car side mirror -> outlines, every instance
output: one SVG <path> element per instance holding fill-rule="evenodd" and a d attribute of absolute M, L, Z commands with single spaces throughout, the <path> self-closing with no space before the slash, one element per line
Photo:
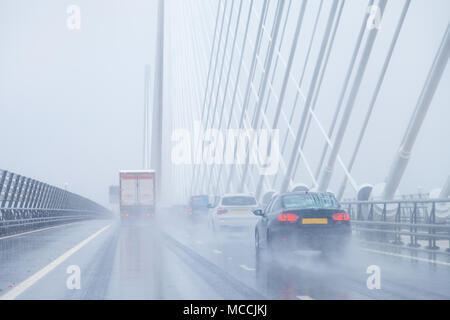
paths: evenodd
<path fill-rule="evenodd" d="M 260 209 L 256 210 L 254 210 L 253 213 L 254 215 L 259 216 L 263 216 L 264 215 L 262 210 Z"/>

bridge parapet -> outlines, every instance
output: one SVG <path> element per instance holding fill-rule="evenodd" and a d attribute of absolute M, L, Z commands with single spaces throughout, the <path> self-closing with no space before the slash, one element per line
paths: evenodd
<path fill-rule="evenodd" d="M 438 250 L 440 247 L 448 249 L 445 251 L 450 252 L 450 198 L 439 199 L 421 198 L 405 199 L 400 200 L 382 201 L 344 201 L 341 203 L 350 215 L 355 234 L 364 240 L 388 243 L 395 245 L 402 245 L 407 241 L 409 247 L 418 248 L 424 245 L 427 250 Z"/>
<path fill-rule="evenodd" d="M 15 173 L 0 169 L 0 234 L 11 233 L 32 229 L 55 224 L 94 218 L 103 218 L 108 217 L 109 213 L 108 209 L 93 201 L 81 196 L 37 180 Z"/>

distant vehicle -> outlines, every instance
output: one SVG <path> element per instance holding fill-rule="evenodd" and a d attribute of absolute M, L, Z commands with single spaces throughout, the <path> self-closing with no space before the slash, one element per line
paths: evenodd
<path fill-rule="evenodd" d="M 207 195 L 195 195 L 190 198 L 188 210 L 193 218 L 203 218 L 207 217 L 208 212 L 209 208 L 209 196 Z"/>
<path fill-rule="evenodd" d="M 277 195 L 273 198 L 264 210 L 255 210 L 254 215 L 261 217 L 255 228 L 255 245 L 258 252 L 265 249 L 269 249 L 269 251 L 291 249 L 296 250 L 301 249 L 320 250 L 324 252 L 328 252 L 332 251 L 339 252 L 346 248 L 350 241 L 351 231 L 350 219 L 349 214 L 342 209 L 341 206 L 333 194 L 329 193 L 297 192 L 299 193 L 288 193 Z"/>
<path fill-rule="evenodd" d="M 187 205 L 173 205 L 171 208 L 172 213 L 179 215 L 186 216 L 191 213 Z"/>
<path fill-rule="evenodd" d="M 223 230 L 253 230 L 258 220 L 258 218 L 253 215 L 253 211 L 259 208 L 259 205 L 255 197 L 255 196 L 247 194 L 237 194 L 233 195 L 223 195 L 219 200 L 216 207 L 212 208 L 210 216 L 210 224 L 213 232 L 219 232 Z"/>
<path fill-rule="evenodd" d="M 155 171 L 151 170 L 125 170 L 120 172 L 120 212 L 122 221 L 137 218 L 148 218 L 155 215 Z"/>

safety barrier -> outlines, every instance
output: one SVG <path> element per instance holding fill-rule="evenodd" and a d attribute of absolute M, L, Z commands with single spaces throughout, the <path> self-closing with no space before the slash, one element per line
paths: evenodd
<path fill-rule="evenodd" d="M 81 196 L 36 180 L 14 173 L 4 170 L 0 170 L 0 235 L 9 234 L 26 230 L 34 229 L 56 224 L 95 218 L 104 218 L 109 216 L 109 210 L 95 202 Z"/>
<path fill-rule="evenodd" d="M 437 245 L 437 240 L 449 240 L 449 245 L 448 252 L 450 252 L 450 199 L 419 199 L 403 200 L 381 201 L 346 201 L 341 203 L 350 215 L 355 233 L 365 240 L 383 242 L 389 242 L 395 245 L 405 245 L 405 238 L 409 239 L 407 246 L 415 248 L 421 247 L 420 241 L 424 239 L 427 243 L 426 249 L 431 250 L 437 250 L 441 248 Z"/>

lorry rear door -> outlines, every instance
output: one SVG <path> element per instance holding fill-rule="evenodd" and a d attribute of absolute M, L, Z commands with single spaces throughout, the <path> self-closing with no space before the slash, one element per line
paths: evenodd
<path fill-rule="evenodd" d="M 140 174 L 139 177 L 138 184 L 138 188 L 139 204 L 142 206 L 153 206 L 154 204 L 154 175 L 152 174 Z"/>
<path fill-rule="evenodd" d="M 136 205 L 138 201 L 137 184 L 137 176 L 132 174 L 122 174 L 121 177 L 121 206 L 131 206 Z"/>

